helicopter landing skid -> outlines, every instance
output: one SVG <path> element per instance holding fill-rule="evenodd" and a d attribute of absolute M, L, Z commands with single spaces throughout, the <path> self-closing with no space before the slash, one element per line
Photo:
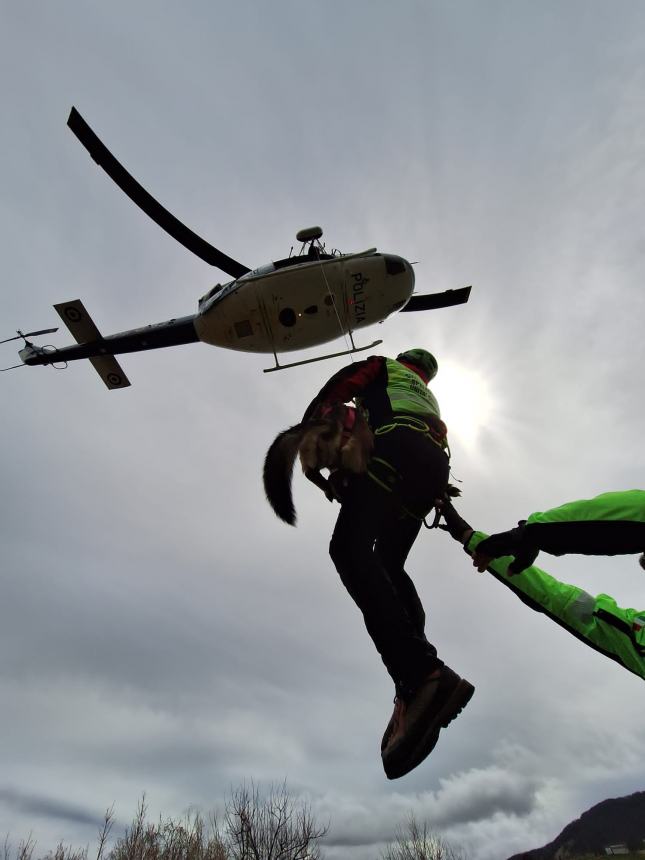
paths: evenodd
<path fill-rule="evenodd" d="M 277 356 L 274 352 L 274 357 L 276 361 L 275 367 L 263 369 L 263 373 L 273 372 L 311 363 L 319 361 L 356 353 L 370 349 L 382 343 L 382 338 L 362 347 L 354 347 L 351 349 L 338 352 L 287 364 L 280 365 L 277 360 Z"/>

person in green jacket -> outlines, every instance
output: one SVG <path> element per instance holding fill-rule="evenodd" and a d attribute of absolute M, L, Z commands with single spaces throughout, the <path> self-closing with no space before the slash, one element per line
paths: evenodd
<path fill-rule="evenodd" d="M 547 511 L 532 514 L 515 529 L 489 536 L 472 528 L 458 513 L 449 501 L 441 504 L 446 530 L 463 545 L 479 571 L 486 570 L 534 610 L 542 612 L 589 646 L 611 658 L 645 680 L 645 610 L 621 607 L 607 594 L 591 595 L 581 588 L 560 581 L 532 564 L 541 550 L 555 555 L 574 554 L 601 555 L 635 554 L 645 550 L 645 490 L 606 493 L 591 499 L 571 502 Z M 645 568 L 645 553 L 638 560 Z"/>

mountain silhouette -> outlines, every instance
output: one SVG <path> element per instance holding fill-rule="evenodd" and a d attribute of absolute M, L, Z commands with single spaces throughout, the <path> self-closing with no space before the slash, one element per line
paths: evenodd
<path fill-rule="evenodd" d="M 579 857 L 592 854 L 604 857 L 607 846 L 622 844 L 632 851 L 645 849 L 645 790 L 627 796 L 605 800 L 592 807 L 575 820 L 568 824 L 554 840 L 545 846 L 514 855 L 508 860 L 574 860 Z"/>

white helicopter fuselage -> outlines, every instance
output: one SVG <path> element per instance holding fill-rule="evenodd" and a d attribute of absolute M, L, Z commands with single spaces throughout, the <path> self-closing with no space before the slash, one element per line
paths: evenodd
<path fill-rule="evenodd" d="M 223 286 L 216 286 L 200 300 L 198 314 L 194 321 L 199 340 L 209 344 L 235 350 L 258 353 L 278 353 L 304 349 L 331 341 L 345 334 L 382 321 L 405 305 L 412 295 L 414 284 L 414 272 L 411 265 L 400 256 L 378 253 L 374 248 L 362 253 L 322 257 L 297 256 L 262 266 Z"/>
<path fill-rule="evenodd" d="M 411 264 L 399 256 L 379 253 L 373 248 L 357 254 L 327 253 L 320 241 L 324 231 L 317 225 L 299 230 L 295 240 L 301 243 L 301 253 L 251 270 L 246 265 L 224 253 L 188 228 L 148 193 L 105 146 L 74 107 L 67 121 L 71 130 L 95 161 L 126 195 L 165 232 L 206 263 L 219 269 L 234 280 L 214 286 L 199 300 L 197 313 L 104 336 L 79 298 L 53 305 L 77 343 L 59 347 L 34 345 L 27 337 L 54 333 L 55 327 L 17 335 L 1 342 L 24 339 L 24 347 L 18 352 L 23 365 L 67 366 L 68 362 L 88 359 L 110 390 L 131 385 L 115 356 L 201 341 L 214 346 L 251 353 L 273 354 L 275 365 L 263 371 L 275 371 L 372 349 L 383 341 L 356 346 L 352 332 L 381 322 L 397 311 L 426 311 L 467 302 L 471 287 L 413 296 L 415 278 Z M 312 348 L 343 336 L 349 338 L 343 350 L 281 365 L 278 354 Z"/>

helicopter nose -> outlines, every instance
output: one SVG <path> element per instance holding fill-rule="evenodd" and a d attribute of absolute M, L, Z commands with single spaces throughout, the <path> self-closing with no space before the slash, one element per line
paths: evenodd
<path fill-rule="evenodd" d="M 415 278 L 414 271 L 410 263 L 402 257 L 394 255 L 385 255 L 385 263 L 387 275 L 394 277 L 403 275 L 408 277 L 401 279 L 409 281 L 411 287 L 413 287 Z"/>
<path fill-rule="evenodd" d="M 410 263 L 402 257 L 394 255 L 384 255 L 386 274 L 386 279 L 385 283 L 388 299 L 391 304 L 390 313 L 398 310 L 405 305 L 413 293 L 415 278 L 414 271 Z"/>

